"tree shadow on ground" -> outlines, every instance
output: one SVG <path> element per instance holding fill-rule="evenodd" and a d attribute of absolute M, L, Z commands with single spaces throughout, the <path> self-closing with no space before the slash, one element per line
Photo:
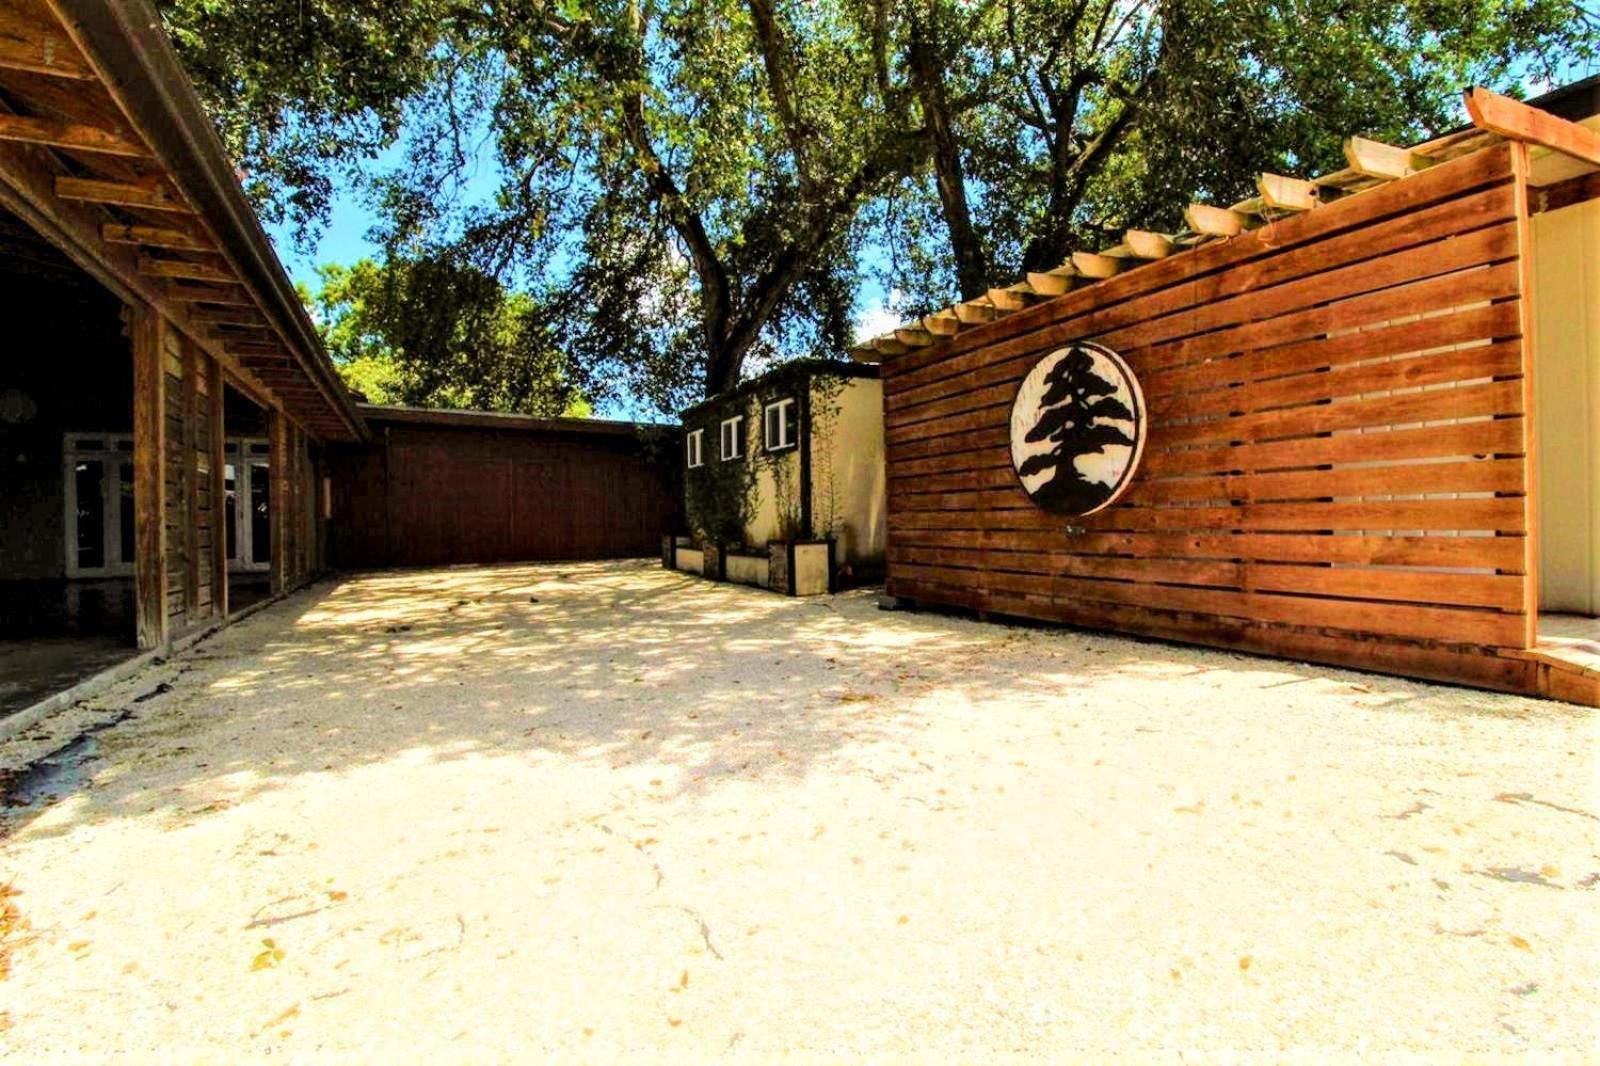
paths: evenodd
<path fill-rule="evenodd" d="M 1213 669 L 1255 675 L 1257 686 L 1348 685 L 1371 705 L 1460 713 L 1462 691 L 1394 679 L 1067 630 L 987 624 L 948 614 L 878 612 L 868 591 L 804 600 L 714 583 L 636 561 L 492 566 L 354 575 L 304 591 L 108 693 L 95 707 L 106 714 L 133 714 L 99 737 L 98 764 L 68 813 L 30 831 L 61 834 L 80 824 L 169 812 L 201 817 L 212 804 L 234 805 L 305 774 L 342 773 L 397 758 L 442 761 L 484 755 L 560 760 L 616 769 L 661 762 L 674 768 L 673 789 L 697 793 L 756 775 L 862 770 L 874 747 L 915 734 L 922 698 L 982 702 L 1003 691 L 1008 709 L 1035 703 L 1048 715 L 1073 690 L 1092 689 L 1111 673 L 1148 682 L 1150 699 L 1122 700 L 1093 710 L 1106 720 L 1152 722 L 1183 713 L 1184 689 Z M 136 703 L 165 679 L 173 688 Z"/>

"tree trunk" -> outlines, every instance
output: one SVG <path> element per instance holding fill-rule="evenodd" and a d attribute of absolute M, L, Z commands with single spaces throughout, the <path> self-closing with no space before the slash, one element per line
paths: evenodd
<path fill-rule="evenodd" d="M 941 64 L 931 25 L 917 19 L 913 25 L 909 47 L 910 71 L 923 112 L 926 131 L 931 143 L 936 183 L 956 269 L 958 286 L 963 300 L 981 296 L 989 287 L 989 272 L 986 255 L 972 222 L 958 140 L 953 129 Z"/>

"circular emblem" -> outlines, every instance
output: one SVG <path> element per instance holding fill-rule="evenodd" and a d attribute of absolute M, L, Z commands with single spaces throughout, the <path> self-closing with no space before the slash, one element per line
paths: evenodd
<path fill-rule="evenodd" d="M 1125 491 L 1140 460 L 1146 437 L 1146 411 L 1138 382 L 1123 357 L 1099 344 L 1080 342 L 1050 353 L 1038 362 L 1022 381 L 1011 412 L 1011 456 L 1022 486 L 1037 506 L 1055 513 L 1078 516 L 1092 514 L 1110 505 Z"/>

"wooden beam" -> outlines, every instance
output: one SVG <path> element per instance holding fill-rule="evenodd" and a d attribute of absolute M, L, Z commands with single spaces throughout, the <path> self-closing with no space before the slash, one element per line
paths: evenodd
<path fill-rule="evenodd" d="M 245 340 L 231 341 L 224 340 L 224 349 L 230 353 L 240 356 L 257 356 L 280 357 L 286 361 L 292 361 L 292 354 L 283 344 L 275 342 L 262 342 Z"/>
<path fill-rule="evenodd" d="M 109 243 L 172 249 L 211 252 L 216 250 L 209 240 L 183 230 L 146 225 L 124 225 L 107 223 L 101 226 L 101 237 Z"/>
<path fill-rule="evenodd" d="M 1231 209 L 1199 203 L 1190 203 L 1184 211 L 1185 223 L 1198 234 L 1220 237 L 1229 237 L 1237 235 L 1247 229 L 1247 222 L 1245 216 Z"/>
<path fill-rule="evenodd" d="M 1300 211 L 1309 210 L 1321 204 L 1321 190 L 1311 181 L 1263 172 L 1258 176 L 1257 187 L 1264 205 L 1273 209 L 1287 211 Z"/>
<path fill-rule="evenodd" d="M 953 309 L 945 309 L 926 316 L 922 319 L 922 327 L 930 333 L 942 337 L 954 335 L 959 332 L 960 320 Z"/>
<path fill-rule="evenodd" d="M 984 299 L 980 299 L 962 302 L 954 306 L 953 310 L 960 322 L 967 325 L 976 325 L 992 321 L 996 316 L 996 312 L 993 306 Z"/>
<path fill-rule="evenodd" d="M 246 327 L 265 326 L 266 318 L 252 306 L 242 306 L 226 308 L 193 308 L 188 315 L 190 322 L 206 326 L 237 326 Z"/>
<path fill-rule="evenodd" d="M 1547 148 L 1591 165 L 1600 166 L 1600 133 L 1515 100 L 1478 87 L 1467 90 L 1464 95 L 1466 107 L 1473 124 L 1477 127 L 1510 139 Z"/>
<path fill-rule="evenodd" d="M 8 31 L 7 35 L 0 36 L 0 69 L 15 70 L 36 74 L 78 80 L 94 80 L 95 74 L 71 45 L 61 38 L 53 36 L 25 39 L 20 39 L 10 36 Z"/>
<path fill-rule="evenodd" d="M 872 343 L 874 348 L 882 354 L 892 356 L 902 354 L 908 350 L 907 346 L 891 335 L 877 337 Z"/>
<path fill-rule="evenodd" d="M 54 179 L 55 194 L 63 199 L 95 203 L 144 208 L 179 213 L 193 214 L 192 209 L 182 202 L 169 190 L 159 186 L 62 176 Z"/>
<path fill-rule="evenodd" d="M 185 338 L 182 343 L 182 391 L 181 466 L 183 471 L 181 508 L 184 569 L 183 580 L 184 621 L 186 626 L 194 624 L 198 617 L 200 584 L 199 537 L 199 457 L 197 447 L 200 414 L 199 397 L 199 365 L 202 358 L 195 345 Z"/>
<path fill-rule="evenodd" d="M 1126 269 L 1128 263 L 1121 258 L 1092 253 L 1075 251 L 1071 255 L 1071 263 L 1083 277 L 1094 279 L 1102 279 L 1112 277 Z"/>
<path fill-rule="evenodd" d="M 1425 161 L 1414 155 L 1411 150 L 1356 136 L 1345 139 L 1344 152 L 1349 168 L 1366 177 L 1389 180 L 1399 180 L 1414 174 L 1425 166 Z"/>
<path fill-rule="evenodd" d="M 1076 271 L 1072 270 L 1068 273 L 1062 273 L 1058 267 L 1057 270 L 1045 272 L 1028 272 L 1026 275 L 1029 286 L 1038 294 L 1049 297 L 1058 296 L 1070 291 Z"/>
<path fill-rule="evenodd" d="M 1029 305 L 1023 293 L 1014 286 L 1006 288 L 994 288 L 989 290 L 985 297 L 996 311 L 1002 313 L 1010 313 L 1024 309 Z"/>
<path fill-rule="evenodd" d="M 240 286 L 221 287 L 195 284 L 187 285 L 174 281 L 169 283 L 166 293 L 168 299 L 179 302 L 206 303 L 238 307 L 254 307 L 255 303 L 247 293 Z"/>
<path fill-rule="evenodd" d="M 894 331 L 895 338 L 909 348 L 926 347 L 934 343 L 936 339 L 932 333 L 919 327 L 899 328 Z"/>
<path fill-rule="evenodd" d="M 273 594 L 281 594 L 288 586 L 288 556 L 286 552 L 284 512 L 288 497 L 288 434 L 291 428 L 285 415 L 280 410 L 268 409 L 267 414 L 269 449 L 270 490 L 268 509 L 270 549 L 270 587 Z"/>
<path fill-rule="evenodd" d="M 1529 211 L 1536 213 L 1550 211 L 1600 198 L 1600 172 L 1594 172 L 1538 189 L 1529 189 Z"/>
<path fill-rule="evenodd" d="M 216 618 L 225 618 L 228 614 L 228 573 L 226 475 L 225 432 L 225 386 L 222 364 L 209 357 L 206 361 L 209 376 L 208 415 L 210 424 L 211 548 L 211 599 Z"/>
<path fill-rule="evenodd" d="M 239 281 L 231 272 L 210 264 L 187 260 L 171 259 L 160 259 L 148 256 L 140 256 L 137 267 L 141 273 L 153 277 L 194 280 L 226 285 L 239 285 Z"/>
<path fill-rule="evenodd" d="M 128 140 L 117 134 L 95 126 L 54 119 L 32 117 L 0 112 L 0 141 L 13 141 L 66 149 L 133 158 L 150 158 L 151 154 L 144 146 Z"/>
<path fill-rule="evenodd" d="M 1173 253 L 1175 247 L 1173 240 L 1164 234 L 1136 229 L 1130 229 L 1124 233 L 1124 244 L 1132 256 L 1140 259 L 1151 260 L 1164 258 Z"/>
<path fill-rule="evenodd" d="M 168 640 L 165 498 L 166 433 L 164 368 L 165 318 L 146 306 L 130 309 L 134 376 L 133 396 L 135 527 L 135 606 L 137 643 L 142 650 L 163 646 Z"/>

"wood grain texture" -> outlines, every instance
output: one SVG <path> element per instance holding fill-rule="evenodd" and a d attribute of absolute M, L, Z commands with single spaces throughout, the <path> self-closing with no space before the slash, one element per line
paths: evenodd
<path fill-rule="evenodd" d="M 1529 644 L 1533 555 L 1525 260 L 1526 189 L 1511 148 L 1500 145 L 1434 166 L 1410 177 L 1226 239 L 1137 266 L 1106 281 L 884 361 L 889 517 L 888 592 L 909 599 L 1510 688 L 1530 683 L 1532 666 L 1508 656 Z M 1147 455 L 1120 502 L 1073 525 L 1030 504 L 1011 466 L 1008 417 L 1019 383 L 1041 357 L 1079 339 L 1106 344 L 1131 364 L 1150 403 Z"/>

